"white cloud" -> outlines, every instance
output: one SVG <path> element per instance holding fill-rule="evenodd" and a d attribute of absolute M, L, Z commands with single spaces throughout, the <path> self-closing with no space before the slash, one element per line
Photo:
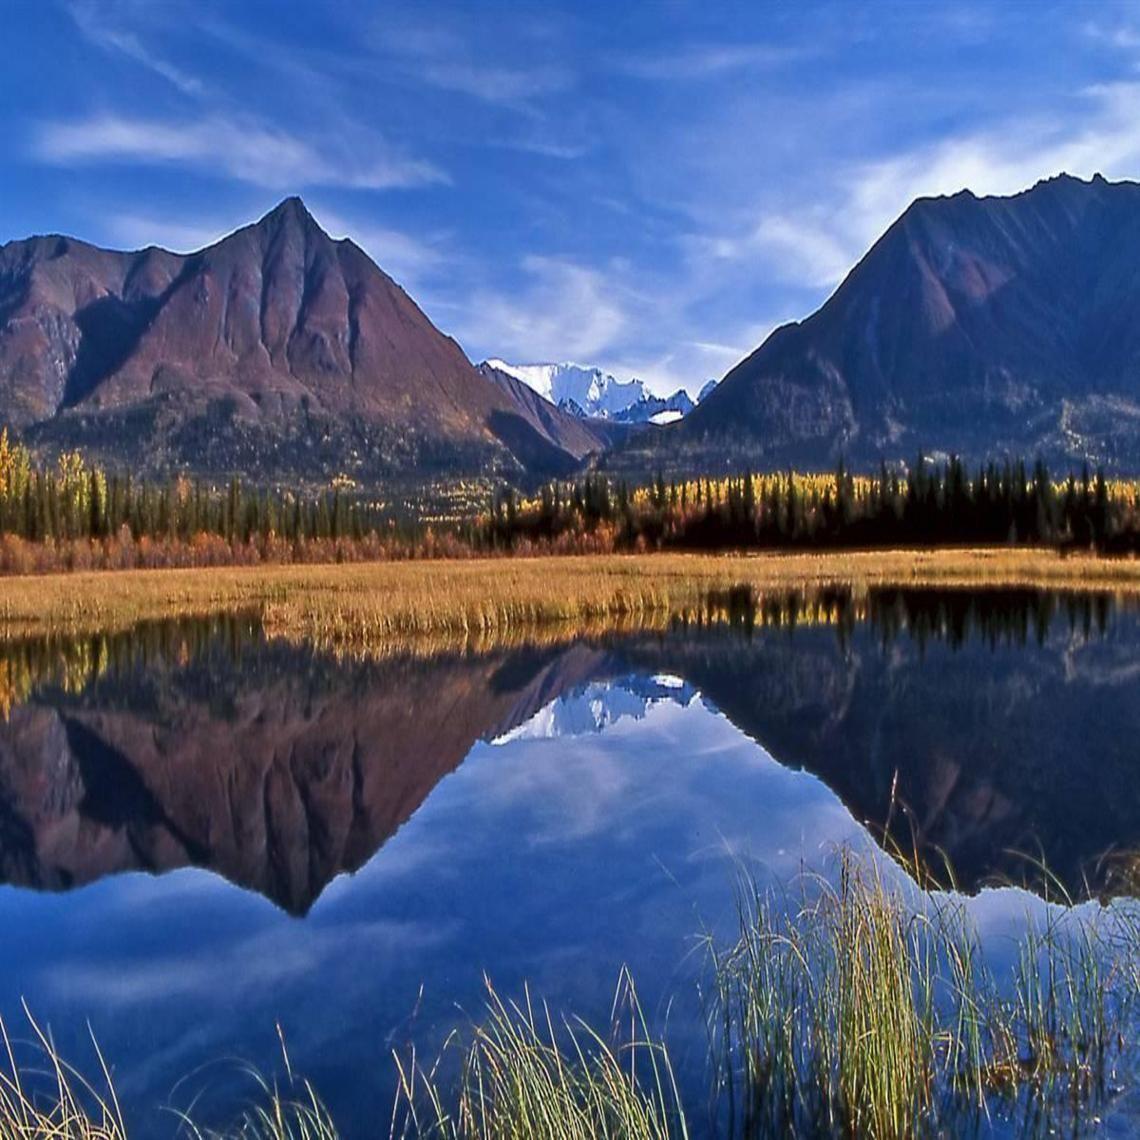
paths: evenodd
<path fill-rule="evenodd" d="M 250 120 L 235 120 L 216 115 L 196 120 L 164 121 L 109 114 L 80 121 L 43 124 L 34 149 L 37 157 L 53 164 L 68 165 L 89 162 L 127 161 L 149 165 L 185 165 L 279 191 L 317 185 L 370 189 L 406 188 L 449 181 L 443 171 L 427 162 L 391 154 L 381 142 L 339 139 L 334 151 L 324 142 L 319 146 L 284 131 Z"/>
<path fill-rule="evenodd" d="M 201 81 L 148 48 L 134 32 L 113 26 L 113 17 L 105 7 L 97 8 L 90 3 L 75 3 L 68 9 L 79 30 L 89 41 L 106 50 L 119 53 L 159 75 L 185 94 L 196 95 L 204 91 Z"/>
<path fill-rule="evenodd" d="M 692 45 L 679 51 L 621 58 L 614 62 L 618 70 L 632 77 L 650 80 L 673 81 L 680 79 L 700 79 L 715 78 L 734 71 L 746 69 L 751 70 L 769 67 L 802 57 L 802 51 L 760 43 L 746 44 L 726 44 L 709 43 Z"/>
<path fill-rule="evenodd" d="M 423 240 L 399 230 L 382 226 L 366 221 L 357 221 L 315 203 L 312 210 L 318 221 L 333 238 L 347 237 L 361 247 L 385 272 L 411 290 L 427 275 L 452 262 L 452 257 L 445 255 L 442 248 L 453 243 L 453 235 L 446 233 L 432 234 L 430 240 Z"/>
<path fill-rule="evenodd" d="M 442 89 L 464 94 L 492 104 L 521 107 L 533 99 L 569 89 L 573 82 L 573 75 L 563 67 L 524 69 L 477 65 L 451 60 L 427 65 L 417 70 L 418 76 L 431 85 Z"/>
<path fill-rule="evenodd" d="M 776 281 L 809 289 L 832 289 L 876 240 L 916 198 L 953 194 L 966 188 L 979 196 L 1014 194 L 1063 171 L 1086 179 L 1099 172 L 1109 177 L 1131 177 L 1140 172 L 1140 82 L 1091 86 L 1072 97 L 1073 113 L 1064 117 L 1025 118 L 968 132 L 862 162 L 844 164 L 806 195 L 798 185 L 758 206 L 750 219 L 744 213 L 734 230 L 717 228 L 688 239 L 690 258 L 737 262 Z"/>
<path fill-rule="evenodd" d="M 1090 21 L 1084 25 L 1083 31 L 1087 37 L 1125 51 L 1133 51 L 1140 47 L 1140 32 L 1133 25 L 1123 24 L 1108 26 L 1094 21 Z"/>
<path fill-rule="evenodd" d="M 480 289 L 473 294 L 460 322 L 465 341 L 488 346 L 488 354 L 521 361 L 574 359 L 589 363 L 613 348 L 627 328 L 629 316 L 618 298 L 619 286 L 602 272 L 554 257 L 528 256 L 520 263 L 528 280 L 522 289 L 510 294 L 497 290 Z"/>
<path fill-rule="evenodd" d="M 134 213 L 116 214 L 105 223 L 110 240 L 125 248 L 138 249 L 153 245 L 178 253 L 195 252 L 213 244 L 251 219 L 243 219 L 230 223 L 213 223 L 206 221 L 175 221 Z"/>
<path fill-rule="evenodd" d="M 850 268 L 850 249 L 828 231 L 826 221 L 816 214 L 798 217 L 775 213 L 764 217 L 733 255 L 738 257 L 741 253 L 764 255 L 764 268 L 779 280 L 815 287 L 832 285 Z"/>
<path fill-rule="evenodd" d="M 373 27 L 370 38 L 374 47 L 405 74 L 410 81 L 468 96 L 482 102 L 534 115 L 533 101 L 564 92 L 576 85 L 576 74 L 558 56 L 549 51 L 543 51 L 541 61 L 531 55 L 502 62 L 473 51 L 471 29 L 463 34 L 456 28 L 414 22 L 409 24 L 398 20 L 379 23 Z"/>

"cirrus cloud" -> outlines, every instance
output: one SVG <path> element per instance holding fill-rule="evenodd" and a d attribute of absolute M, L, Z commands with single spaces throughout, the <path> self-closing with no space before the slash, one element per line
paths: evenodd
<path fill-rule="evenodd" d="M 60 165 L 106 162 L 126 162 L 145 165 L 182 165 L 272 189 L 292 189 L 305 186 L 330 186 L 378 190 L 416 187 L 449 182 L 448 175 L 433 163 L 396 154 L 377 138 L 353 140 L 357 145 L 314 143 L 286 131 L 251 120 L 232 119 L 217 115 L 195 120 L 164 121 L 109 114 L 80 120 L 42 124 L 32 152 L 42 161 Z"/>

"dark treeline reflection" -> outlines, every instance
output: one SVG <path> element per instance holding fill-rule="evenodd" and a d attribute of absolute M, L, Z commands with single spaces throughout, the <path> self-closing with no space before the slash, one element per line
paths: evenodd
<path fill-rule="evenodd" d="M 55 688 L 67 694 L 81 694 L 103 676 L 120 677 L 134 671 L 221 654 L 236 662 L 240 661 L 242 650 L 264 639 L 258 617 L 251 614 L 148 622 L 120 631 L 79 636 L 61 635 L 0 641 L 0 716 L 7 720 L 14 708 L 28 699 L 39 688 Z"/>
<path fill-rule="evenodd" d="M 826 587 L 810 591 L 759 593 L 747 584 L 725 590 L 710 591 L 702 608 L 677 618 L 672 625 L 680 631 L 725 626 L 749 636 L 757 631 L 826 625 L 834 628 L 842 642 L 861 624 L 877 632 L 885 647 L 905 635 L 922 647 L 934 639 L 957 649 L 974 640 L 992 646 L 1042 644 L 1057 625 L 1086 638 L 1104 633 L 1114 610 L 1131 604 L 1105 591 L 1050 591 L 1026 588 L 962 589 L 910 589 L 873 587 L 860 596 L 847 587 Z"/>
<path fill-rule="evenodd" d="M 0 881 L 41 889 L 64 890 L 117 872 L 201 866 L 265 895 L 290 913 L 304 914 L 335 875 L 363 866 L 480 740 L 496 739 L 550 705 L 595 684 L 623 686 L 626 701 L 639 692 L 630 677 L 677 675 L 785 766 L 804 769 L 823 781 L 876 836 L 936 860 L 945 854 L 965 888 L 1027 875 L 1026 854 L 1042 857 L 1070 891 L 1131 891 L 1140 839 L 1140 678 L 1135 669 L 1140 620 L 1111 595 L 1028 591 L 831 590 L 760 597 L 743 588 L 708 597 L 705 606 L 660 629 L 540 646 L 343 660 L 315 648 L 266 638 L 253 617 L 155 624 L 109 636 L 5 642 L 0 650 Z"/>
<path fill-rule="evenodd" d="M 1000 644 L 1024 645 L 1031 639 L 1041 646 L 1056 623 L 1061 623 L 1070 632 L 1078 632 L 1086 639 L 1094 633 L 1104 635 L 1115 601 L 1109 593 L 1061 593 L 1027 589 L 1009 589 L 980 591 L 875 589 L 869 594 L 869 621 L 880 633 L 884 644 L 892 641 L 906 631 L 920 646 L 937 639 L 956 649 L 975 639 L 994 647 Z"/>

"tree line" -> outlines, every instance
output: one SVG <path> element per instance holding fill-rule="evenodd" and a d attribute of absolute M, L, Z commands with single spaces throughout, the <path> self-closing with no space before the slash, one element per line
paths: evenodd
<path fill-rule="evenodd" d="M 666 480 L 661 476 L 645 487 L 632 487 L 591 474 L 575 482 L 550 484 L 526 501 L 509 489 L 499 494 L 483 526 L 479 541 L 489 549 L 572 549 L 583 544 L 615 549 L 821 548 L 1023 543 L 1122 552 L 1140 549 L 1140 512 L 1137 508 L 1138 484 L 1107 480 L 1102 470 L 1079 472 L 1057 482 L 1040 460 L 1030 466 L 1020 459 L 981 465 L 972 470 L 956 457 L 936 466 L 920 457 L 906 469 L 882 467 L 877 475 L 854 475 L 841 462 L 833 474 L 751 473 L 725 479 Z"/>
<path fill-rule="evenodd" d="M 161 485 L 89 466 L 79 452 L 63 452 L 53 466 L 36 466 L 27 448 L 11 442 L 6 431 L 0 432 L 0 532 L 33 542 L 84 538 L 97 539 L 115 537 L 125 530 L 134 539 L 190 539 L 199 534 L 217 535 L 235 543 L 247 543 L 258 537 L 279 536 L 291 541 L 347 538 L 360 539 L 378 524 L 375 512 L 338 487 L 312 495 L 252 489 L 233 478 L 223 489 L 180 477 Z"/>
<path fill-rule="evenodd" d="M 509 487 L 496 491 L 487 509 L 476 517 L 435 523 L 397 518 L 382 504 L 363 497 L 347 484 L 311 492 L 251 488 L 236 479 L 220 487 L 180 476 L 162 484 L 104 470 L 72 451 L 44 463 L 0 430 L 0 572 L 143 566 L 186 566 L 299 561 L 310 562 L 519 553 L 575 553 L 678 549 L 817 548 L 1029 543 L 1121 553 L 1140 550 L 1140 484 L 1107 480 L 1103 472 L 1085 469 L 1057 482 L 1041 462 L 1006 461 L 969 468 L 957 458 L 935 466 L 920 457 L 907 468 L 882 466 L 876 475 L 853 474 L 841 462 L 833 474 L 786 472 L 668 481 L 662 476 L 638 487 L 591 472 L 576 480 L 551 482 L 529 498 Z"/>

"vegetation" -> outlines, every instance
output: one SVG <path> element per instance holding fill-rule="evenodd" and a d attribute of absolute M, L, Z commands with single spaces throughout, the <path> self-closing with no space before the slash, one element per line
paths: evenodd
<path fill-rule="evenodd" d="M 510 489 L 495 494 L 490 510 L 480 515 L 471 496 L 483 494 L 479 487 L 463 488 L 445 503 L 435 488 L 423 488 L 423 502 L 366 500 L 348 478 L 337 479 L 326 491 L 308 493 L 250 488 L 235 479 L 222 489 L 180 477 L 164 484 L 141 481 L 88 464 L 79 452 L 64 452 L 54 465 L 37 465 L 28 450 L 0 431 L 0 573 L 40 573 L 62 570 L 192 567 L 273 563 L 322 563 L 513 554 L 605 553 L 667 549 L 709 550 L 874 548 L 966 544 L 1027 544 L 1122 553 L 1140 550 L 1140 483 L 1107 481 L 1100 471 L 1055 483 L 1040 461 L 1030 471 L 1022 461 L 968 471 L 956 458 L 935 469 L 920 457 L 906 472 L 883 467 L 877 477 L 854 476 L 841 465 L 834 474 L 780 473 L 666 483 L 662 476 L 647 487 L 632 487 L 593 473 L 575 482 L 550 484 L 529 501 Z"/>
<path fill-rule="evenodd" d="M 63 452 L 54 466 L 38 466 L 25 446 L 11 443 L 6 431 L 0 432 L 0 572 L 19 573 L 82 569 L 232 565 L 272 562 L 340 562 L 463 553 L 446 518 L 438 540 L 428 520 L 410 520 L 406 504 L 361 500 L 350 480 L 338 479 L 328 491 L 310 494 L 252 489 L 235 479 L 222 489 L 179 477 L 167 484 L 154 484 L 89 465 L 79 452 Z"/>
<path fill-rule="evenodd" d="M 908 470 L 882 468 L 876 477 L 854 476 L 840 463 L 834 475 L 788 473 L 750 474 L 719 480 L 666 481 L 661 476 L 649 487 L 634 488 L 594 475 L 575 483 L 547 485 L 536 500 L 520 501 L 510 490 L 499 496 L 478 537 L 479 544 L 496 549 L 698 549 L 911 547 L 1011 543 L 1087 548 L 1113 552 L 1134 551 L 1140 546 L 1138 485 L 1084 472 L 1056 484 L 1041 461 L 1028 470 L 1023 461 L 991 464 L 971 472 L 956 458 L 934 468 L 920 456 Z"/>
<path fill-rule="evenodd" d="M 1016 1116 L 1029 1134 L 1048 1134 L 1064 1123 L 1070 1131 L 1104 1094 L 1140 999 L 1140 936 L 1133 916 L 1112 909 L 1052 910 L 1041 927 L 1030 918 L 1011 976 L 996 977 L 985 963 L 983 947 L 956 895 L 927 895 L 917 910 L 885 883 L 879 870 L 844 854 L 838 887 L 817 880 L 798 905 L 762 894 L 746 877 L 740 893 L 739 940 L 727 949 L 710 946 L 715 981 L 711 1017 L 724 1134 L 749 1138 L 790 1135 L 863 1136 L 884 1140 L 966 1133 L 994 1113 Z"/>
<path fill-rule="evenodd" d="M 614 1031 L 608 1039 L 581 1021 L 566 1019 L 557 1024 L 547 1005 L 536 1009 L 528 991 L 521 1004 L 503 999 L 489 982 L 485 1022 L 473 1026 L 469 1041 L 454 1036 L 446 1048 L 461 1051 L 457 1093 L 445 1087 L 439 1076 L 445 1056 L 425 1068 L 413 1054 L 406 1060 L 396 1057 L 399 1081 L 392 1137 L 430 1137 L 445 1140 L 574 1140 L 585 1137 L 620 1140 L 668 1140 L 689 1135 L 666 1046 L 652 1039 L 631 978 L 623 972 L 613 1006 Z M 623 1034 L 619 1024 L 628 1018 L 629 1029 Z"/>
<path fill-rule="evenodd" d="M 858 605 L 871 587 L 1020 587 L 1076 592 L 1093 590 L 1140 593 L 1140 562 L 1068 556 L 1038 549 L 984 550 L 841 552 L 733 557 L 687 554 L 538 558 L 330 565 L 322 567 L 266 565 L 209 570 L 134 571 L 115 576 L 81 573 L 7 579 L 0 588 L 0 638 L 53 633 L 100 634 L 124 630 L 140 622 L 228 614 L 259 618 L 269 634 L 308 639 L 325 648 L 377 652 L 414 638 L 445 638 L 458 647 L 547 628 L 580 629 L 698 619 L 712 603 L 728 609 L 734 593 L 761 607 L 765 599 L 798 590 L 807 598 L 829 587 L 848 587 Z"/>
<path fill-rule="evenodd" d="M 1044 919 L 1030 917 L 1011 970 L 997 975 L 987 966 L 981 943 L 957 897 L 888 886 L 880 866 L 844 852 L 837 883 L 814 878 L 803 883 L 799 900 L 763 893 L 747 875 L 741 878 L 738 939 L 726 947 L 709 938 L 712 1132 L 745 1140 L 791 1136 L 906 1140 L 981 1132 L 997 1116 L 1019 1135 L 1074 1133 L 1107 1101 L 1118 1064 L 1131 1064 L 1140 992 L 1140 936 L 1134 912 L 1121 908 L 1045 907 Z M 425 1064 L 413 1049 L 395 1058 L 398 1085 L 389 1135 L 402 1140 L 569 1140 L 584 1136 L 632 1140 L 686 1140 L 694 1118 L 685 1107 L 664 1040 L 654 1037 L 627 972 L 621 975 L 608 1032 L 557 1015 L 526 993 L 515 1003 L 490 987 L 483 1019 L 455 1032 L 437 1059 Z M 96 1048 L 100 1078 L 88 1083 L 57 1054 L 50 1037 L 34 1023 L 34 1054 L 29 1060 L 4 1036 L 9 1068 L 0 1074 L 0 1137 L 118 1140 L 128 1135 L 107 1066 Z M 255 1099 L 228 1128 L 208 1132 L 186 1118 L 181 1127 L 198 1140 L 336 1140 L 337 1125 L 314 1088 L 294 1073 L 286 1053 L 283 1082 L 255 1076 Z"/>

